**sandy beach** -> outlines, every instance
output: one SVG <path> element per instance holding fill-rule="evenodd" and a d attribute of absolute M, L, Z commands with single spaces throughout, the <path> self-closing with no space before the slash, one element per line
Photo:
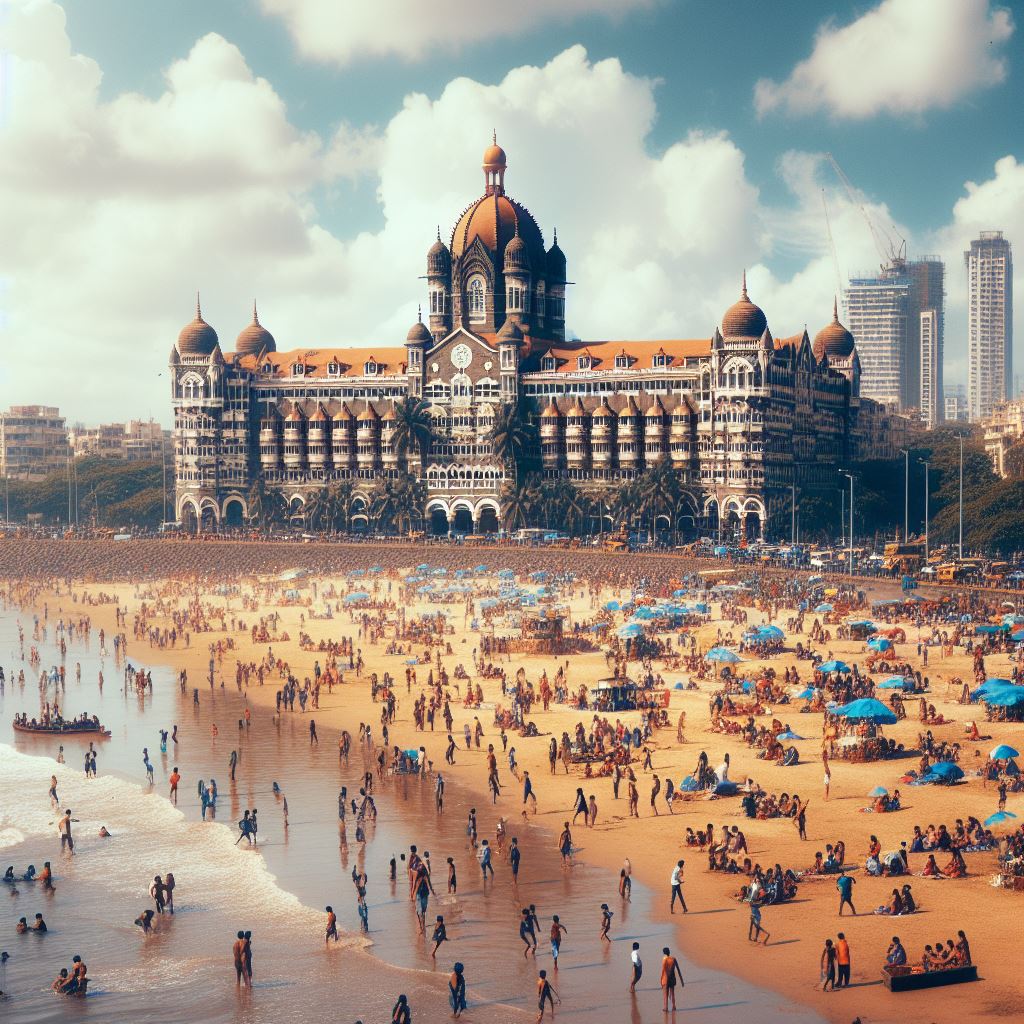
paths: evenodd
<path fill-rule="evenodd" d="M 907 1016 L 937 1022 L 1007 1016 L 1015 1012 L 1019 994 L 1015 968 L 1004 950 L 1004 928 L 1021 896 L 992 887 L 995 853 L 967 853 L 968 878 L 935 880 L 919 877 L 926 855 L 911 853 L 909 878 L 921 912 L 896 919 L 870 913 L 885 902 L 895 881 L 855 871 L 857 916 L 838 919 L 835 879 L 802 880 L 796 900 L 764 908 L 764 925 L 772 935 L 766 947 L 747 943 L 747 909 L 735 898 L 744 876 L 709 871 L 707 854 L 683 844 L 684 829 L 739 825 L 754 863 L 806 870 L 827 843 L 845 842 L 849 865 L 863 865 L 871 835 L 888 851 L 911 839 L 912 829 L 995 812 L 997 795 L 975 775 L 991 746 L 1018 738 L 1020 725 L 985 722 L 981 707 L 959 705 L 960 688 L 949 681 L 973 679 L 971 659 L 962 649 L 929 648 L 927 666 L 918 652 L 918 630 L 907 620 L 899 622 L 908 637 L 894 653 L 930 678 L 929 700 L 946 723 L 930 726 L 935 739 L 959 743 L 967 782 L 956 787 L 910 786 L 898 780 L 917 759 L 859 763 L 832 761 L 830 799 L 823 798 L 822 716 L 800 713 L 803 701 L 774 708 L 758 723 L 778 718 L 799 735 L 800 764 L 786 768 L 759 760 L 740 736 L 711 732 L 710 696 L 719 686 L 710 677 L 691 690 L 673 688 L 692 674 L 653 665 L 670 688 L 669 727 L 654 732 L 652 770 L 635 765 L 640 818 L 628 818 L 625 796 L 614 801 L 609 778 L 584 778 L 581 768 L 549 770 L 548 743 L 581 721 L 588 729 L 594 713 L 554 703 L 548 712 L 535 706 L 527 717 L 542 735 L 512 738 L 521 768 L 529 771 L 537 793 L 537 814 L 523 823 L 521 789 L 504 762 L 492 708 L 504 702 L 499 681 L 474 674 L 473 651 L 481 642 L 464 603 L 439 605 L 404 592 L 394 571 L 424 562 L 453 570 L 487 558 L 447 549 L 406 549 L 389 553 L 388 573 L 356 579 L 328 571 L 321 552 L 310 552 L 310 574 L 263 589 L 262 604 L 241 565 L 220 574 L 221 585 L 114 581 L 72 583 L 73 598 L 50 583 L 30 594 L 37 610 L 47 606 L 48 620 L 89 615 L 94 631 L 117 632 L 115 606 L 127 612 L 128 658 L 187 670 L 190 687 L 206 690 L 210 644 L 230 638 L 234 646 L 215 667 L 216 685 L 225 680 L 225 698 L 272 710 L 281 680 L 235 689 L 235 664 L 264 660 L 269 644 L 252 641 L 251 626 L 272 613 L 278 616 L 272 648 L 299 680 L 312 675 L 325 653 L 299 649 L 300 633 L 319 641 L 351 637 L 366 663 L 360 673 L 345 671 L 345 681 L 304 715 L 315 718 L 326 758 L 337 758 L 331 743 L 343 728 L 355 736 L 361 722 L 371 722 L 379 735 L 380 705 L 371 702 L 370 674 L 395 676 L 398 706 L 390 740 L 404 749 L 421 747 L 459 793 L 488 805 L 486 745 L 495 743 L 503 791 L 492 811 L 507 818 L 511 836 L 520 828 L 543 829 L 553 849 L 579 785 L 595 796 L 600 810 L 595 828 L 574 827 L 575 858 L 598 871 L 584 884 L 609 887 L 590 896 L 619 909 L 614 880 L 628 857 L 634 877 L 654 894 L 654 914 L 668 923 L 669 876 L 678 858 L 686 859 L 685 890 L 689 913 L 674 918 L 675 944 L 691 963 L 736 975 L 832 1021 L 896 1021 Z M 483 689 L 483 707 L 465 709 L 452 688 L 453 734 L 459 742 L 455 766 L 445 766 L 446 731 L 439 720 L 433 732 L 415 730 L 411 710 L 431 666 L 417 665 L 417 686 L 406 689 L 407 650 L 388 654 L 389 630 L 376 642 L 359 631 L 362 610 L 346 611 L 340 596 L 365 587 L 375 601 L 405 607 L 406 616 L 442 609 L 448 617 L 450 653 L 440 658 L 450 677 L 461 665 Z M 678 800 L 670 813 L 659 795 L 655 817 L 649 799 L 652 774 L 679 782 L 693 771 L 702 750 L 713 767 L 730 756 L 730 779 L 753 778 L 771 794 L 798 793 L 807 804 L 807 840 L 801 840 L 791 818 L 747 819 L 738 798 Z M 879 980 L 889 939 L 898 933 L 913 960 L 925 944 L 953 937 L 964 928 L 982 979 L 978 984 L 904 994 L 888 993 Z M 130 635 L 133 617 L 158 594 L 177 608 L 198 601 L 215 629 L 190 633 L 190 646 L 153 646 Z M 599 651 L 561 656 L 516 653 L 499 661 L 511 679 L 520 668 L 532 683 L 564 666 L 570 691 L 609 674 L 605 655 Z M 581 557 L 577 585 L 560 593 L 571 621 L 590 620 L 610 601 L 629 597 L 618 585 L 600 586 L 602 572 Z M 818 967 L 823 941 L 843 930 L 852 950 L 852 988 L 822 993 Z M 747 626 L 772 621 L 786 631 L 785 649 L 769 661 L 780 676 L 787 666 L 810 678 L 809 662 L 796 660 L 794 643 L 808 644 L 812 614 L 802 635 L 787 628 L 795 610 L 783 605 L 773 619 L 767 611 L 747 607 Z M 656 560 L 605 560 L 606 568 L 648 579 L 649 596 L 672 591 Z M 709 618 L 696 631 L 696 644 L 704 651 L 744 629 L 721 619 L 721 605 L 713 602 Z M 813 645 L 825 656 L 864 666 L 864 640 L 834 640 Z M 885 735 L 913 749 L 924 726 L 917 719 L 917 700 L 907 700 L 908 719 L 885 729 Z M 868 813 L 870 789 L 901 790 L 904 807 L 893 814 Z M 461 731 L 478 718 L 484 729 L 483 746 L 465 751 Z M 1010 655 L 987 656 L 987 675 L 1009 676 Z M 596 935 L 574 935 L 574 944 L 584 958 L 598 950 Z M 189 548 L 181 576 L 199 571 L 202 544 Z M 963 727 L 974 718 L 986 739 L 969 744 Z M 331 620 L 308 617 L 327 603 L 338 608 Z M 161 613 L 146 620 L 149 627 L 167 628 L 171 619 Z M 676 742 L 679 712 L 686 712 L 685 742 Z M 312 595 L 333 586 L 338 596 L 328 602 Z M 636 725 L 637 711 L 608 715 Z M 529 553 L 516 552 L 515 569 L 527 568 Z M 333 814 L 334 793 L 324 793 L 324 814 Z M 736 668 L 750 674 L 763 663 L 751 660 Z M 224 632 L 210 609 L 224 609 Z M 273 569 L 297 567 L 291 555 Z M 68 578 L 85 567 L 70 561 Z M 217 593 L 227 580 L 238 592 Z M 84 604 L 102 593 L 107 604 Z M 366 569 L 380 554 L 368 549 Z M 646 950 L 653 970 L 655 949 Z"/>

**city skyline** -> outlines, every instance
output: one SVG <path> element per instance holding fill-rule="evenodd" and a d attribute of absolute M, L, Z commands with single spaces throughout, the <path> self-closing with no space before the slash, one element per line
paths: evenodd
<path fill-rule="evenodd" d="M 669 2 L 610 3 L 578 0 L 552 21 L 541 4 L 527 4 L 517 26 L 501 19 L 453 30 L 448 12 L 426 27 L 416 12 L 393 40 L 319 20 L 329 7 L 307 0 L 181 6 L 172 25 L 154 5 L 108 2 L 90 19 L 79 0 L 15 2 L 0 30 L 8 54 L 4 114 L 9 144 L 0 165 L 0 209 L 14 241 L 0 262 L 3 337 L 26 355 L 5 369 L 0 403 L 56 403 L 70 420 L 154 415 L 166 425 L 165 354 L 201 289 L 207 318 L 228 339 L 246 326 L 255 296 L 263 319 L 285 347 L 400 344 L 422 297 L 414 287 L 422 253 L 436 231 L 436 211 L 465 201 L 480 185 L 472 168 L 492 129 L 512 156 L 509 187 L 578 254 L 568 333 L 585 337 L 709 337 L 743 267 L 771 322 L 788 334 L 825 323 L 841 283 L 881 263 L 859 205 L 887 232 L 905 238 L 910 258 L 933 252 L 946 262 L 945 381 L 967 382 L 964 248 L 982 230 L 1003 230 L 1010 241 L 1024 234 L 1024 167 L 1014 108 L 1013 18 L 999 4 L 890 0 L 874 7 L 799 5 L 770 19 L 752 3 L 713 12 Z M 879 66 L 899 68 L 884 83 L 853 81 L 857 41 L 885 40 L 894 24 L 919 28 L 928 56 L 905 68 L 895 43 L 880 52 Z M 734 39 L 740 72 L 711 88 L 701 33 Z M 683 73 L 651 39 L 671 36 L 694 58 Z M 972 143 L 938 161 L 938 146 L 970 124 Z M 128 29 L 145 20 L 138 47 L 117 46 L 113 21 Z M 857 188 L 852 198 L 827 162 L 831 151 Z M 45 372 L 55 362 L 74 371 L 55 379 Z M 829 245 L 822 192 L 836 249 Z"/>

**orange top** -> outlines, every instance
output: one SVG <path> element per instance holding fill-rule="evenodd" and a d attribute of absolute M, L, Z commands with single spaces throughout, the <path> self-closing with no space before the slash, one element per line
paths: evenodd
<path fill-rule="evenodd" d="M 171 776 L 169 778 L 170 784 L 172 788 L 176 787 L 180 779 L 180 774 L 176 772 L 172 772 Z"/>
<path fill-rule="evenodd" d="M 844 965 L 850 965 L 850 951 L 848 942 L 844 939 L 838 939 L 836 943 L 837 957 L 837 963 Z"/>

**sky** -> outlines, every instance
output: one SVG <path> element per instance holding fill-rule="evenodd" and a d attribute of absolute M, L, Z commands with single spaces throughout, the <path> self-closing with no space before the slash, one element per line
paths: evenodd
<path fill-rule="evenodd" d="M 889 240 L 915 255 L 938 254 L 947 266 L 946 386 L 966 381 L 965 249 L 980 230 L 1001 229 L 1018 248 L 1024 244 L 1024 108 L 1020 10 L 985 0 L 886 0 L 876 3 L 728 0 L 523 0 L 503 7 L 460 0 L 176 0 L 0 0 L 0 344 L 0 404 L 58 404 L 71 423 L 150 417 L 170 423 L 168 356 L 199 295 L 226 352 L 251 318 L 253 299 L 280 349 L 401 344 L 424 299 L 425 250 L 483 190 L 480 157 L 494 130 L 508 155 L 506 190 L 535 214 L 549 244 L 555 227 L 569 266 L 568 328 L 589 339 L 709 337 L 739 291 L 742 272 L 777 337 L 824 326 L 842 280 L 877 269 Z M 1024 252 L 1017 252 L 1017 368 L 1024 381 Z M 831 154 L 851 184 L 847 189 L 826 154 Z"/>

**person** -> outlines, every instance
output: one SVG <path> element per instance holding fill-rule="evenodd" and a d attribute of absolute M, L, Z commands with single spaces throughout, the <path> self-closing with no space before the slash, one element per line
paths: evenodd
<path fill-rule="evenodd" d="M 141 928 L 145 934 L 149 934 L 152 930 L 152 922 L 156 912 L 148 908 L 142 912 L 139 918 L 135 919 L 134 923 Z"/>
<path fill-rule="evenodd" d="M 821 975 L 823 980 L 822 991 L 828 991 L 830 983 L 833 990 L 836 988 L 836 962 L 837 954 L 831 938 L 825 940 L 825 945 L 822 953 L 820 966 L 821 970 Z"/>
<path fill-rule="evenodd" d="M 601 920 L 601 926 L 599 938 L 610 943 L 611 941 L 609 934 L 613 913 L 611 912 L 607 903 L 601 903 L 601 909 L 602 913 Z"/>
<path fill-rule="evenodd" d="M 522 911 L 519 932 L 521 938 L 525 945 L 524 954 L 524 959 L 532 952 L 535 956 L 537 943 L 535 932 L 529 910 L 525 908 Z"/>
<path fill-rule="evenodd" d="M 176 806 L 178 801 L 178 788 L 181 778 L 178 770 L 178 766 L 174 766 L 171 774 L 169 778 L 169 798 Z"/>
<path fill-rule="evenodd" d="M 45 861 L 42 870 L 36 879 L 44 889 L 48 891 L 55 891 L 52 881 L 52 873 L 50 861 Z"/>
<path fill-rule="evenodd" d="M 558 958 L 560 950 L 561 934 L 567 934 L 567 928 L 561 924 L 558 915 L 553 915 L 550 933 L 550 942 L 555 971 L 558 969 Z"/>
<path fill-rule="evenodd" d="M 494 876 L 494 870 L 491 861 L 491 850 L 488 839 L 483 839 L 480 860 L 482 870 L 483 880 L 486 881 L 489 870 L 492 880 Z"/>
<path fill-rule="evenodd" d="M 253 971 L 252 958 L 253 960 L 252 943 L 252 932 L 247 930 L 243 934 L 243 959 L 245 971 L 248 980 L 248 984 L 250 988 L 252 987 Z"/>
<path fill-rule="evenodd" d="M 453 857 L 448 857 L 446 861 L 448 868 L 447 892 L 452 895 L 457 895 L 457 874 Z"/>
<path fill-rule="evenodd" d="M 412 1019 L 410 1009 L 406 995 L 401 994 L 393 1008 L 391 1024 L 411 1024 Z"/>
<path fill-rule="evenodd" d="M 339 940 L 336 915 L 331 905 L 327 905 L 325 909 L 327 914 L 325 941 L 325 946 L 332 937 L 337 944 Z"/>
<path fill-rule="evenodd" d="M 432 936 L 432 940 L 435 944 L 431 954 L 432 958 L 436 958 L 437 952 L 443 942 L 447 941 L 446 927 L 444 921 L 443 915 L 437 915 L 435 927 Z"/>
<path fill-rule="evenodd" d="M 565 821 L 563 831 L 559 837 L 558 848 L 562 858 L 563 868 L 571 864 L 572 840 L 569 821 Z"/>
<path fill-rule="evenodd" d="M 523 775 L 523 807 L 526 807 L 528 801 L 532 801 L 532 805 L 533 813 L 536 814 L 537 810 L 537 798 L 530 777 L 529 771 L 524 770 Z"/>
<path fill-rule="evenodd" d="M 826 753 L 823 751 L 822 756 L 823 768 L 824 798 L 826 801 L 829 799 L 831 776 L 830 764 Z"/>
<path fill-rule="evenodd" d="M 669 1011 L 670 1000 L 672 1012 L 676 1010 L 676 996 L 675 991 L 677 979 L 680 986 L 684 986 L 685 984 L 678 962 L 671 952 L 669 947 L 664 947 L 660 984 L 663 990 L 663 1008 L 665 1012 Z"/>
<path fill-rule="evenodd" d="M 165 875 L 164 886 L 166 905 L 168 912 L 172 915 L 174 914 L 173 895 L 176 884 L 173 873 L 169 872 Z"/>
<path fill-rule="evenodd" d="M 579 815 L 583 813 L 585 826 L 589 824 L 589 814 L 588 805 L 582 787 L 577 787 L 572 823 L 574 826 Z"/>
<path fill-rule="evenodd" d="M 41 913 L 36 913 L 32 930 L 42 933 L 46 933 L 48 929 Z"/>
<path fill-rule="evenodd" d="M 674 913 L 674 907 L 677 897 L 681 904 L 683 912 L 687 914 L 688 910 L 682 891 L 684 860 L 679 860 L 671 875 L 671 890 L 670 913 Z"/>
<path fill-rule="evenodd" d="M 51 783 L 49 793 L 51 804 L 54 810 L 59 810 L 59 800 L 57 792 L 57 779 L 55 775 L 51 775 Z"/>
<path fill-rule="evenodd" d="M 834 988 L 850 987 L 851 962 L 851 957 L 849 944 L 843 932 L 839 932 L 837 936 L 836 949 L 837 971 L 837 980 Z"/>
<path fill-rule="evenodd" d="M 960 965 L 964 966 L 968 966 L 972 964 L 971 950 L 964 930 L 959 930 L 957 934 L 958 938 L 956 945 L 956 949 Z"/>
<path fill-rule="evenodd" d="M 839 909 L 838 910 L 839 916 L 843 916 L 843 911 L 844 905 L 849 905 L 854 916 L 856 916 L 856 911 L 852 899 L 852 895 L 853 887 L 855 883 L 854 879 L 846 874 L 842 869 L 835 885 L 840 895 Z"/>
<path fill-rule="evenodd" d="M 631 955 L 632 975 L 631 973 L 630 991 L 631 995 L 635 993 L 637 983 L 641 980 L 643 971 L 642 962 L 639 952 L 640 947 L 639 943 L 634 941 L 632 944 Z"/>
<path fill-rule="evenodd" d="M 67 848 L 70 854 L 74 855 L 74 845 L 71 826 L 72 822 L 71 809 L 66 809 L 64 817 L 60 819 L 58 827 L 61 839 L 61 847 L 62 851 Z"/>
<path fill-rule="evenodd" d="M 449 1001 L 454 1017 L 458 1018 L 467 1007 L 466 998 L 466 984 L 464 976 L 464 968 L 462 962 L 455 962 L 448 982 L 449 992 Z"/>
<path fill-rule="evenodd" d="M 359 892 L 357 896 L 357 911 L 360 921 L 360 928 L 363 933 L 368 933 L 368 907 L 366 903 L 364 892 Z"/>
<path fill-rule="evenodd" d="M 244 953 L 245 941 L 245 933 L 242 931 L 238 931 L 237 936 L 232 948 L 234 966 L 236 973 L 236 987 L 244 983 L 248 988 L 249 982 L 245 967 Z"/>
<path fill-rule="evenodd" d="M 161 876 L 156 875 L 149 891 L 150 896 L 154 899 L 156 912 L 158 914 L 163 914 L 165 903 L 165 888 Z"/>
<path fill-rule="evenodd" d="M 74 955 L 72 962 L 72 970 L 68 985 L 65 989 L 66 992 L 73 993 L 80 993 L 85 994 L 88 984 L 87 971 L 87 967 L 80 955 Z"/>
<path fill-rule="evenodd" d="M 752 901 L 750 905 L 750 920 L 748 930 L 748 939 L 752 941 L 756 944 L 762 932 L 764 933 L 764 943 L 766 946 L 770 937 L 770 933 L 762 927 L 762 916 L 760 903 L 756 901 Z"/>
<path fill-rule="evenodd" d="M 539 1023 L 543 1018 L 546 1004 L 550 1003 L 551 1009 L 551 1016 L 554 1017 L 554 1006 L 556 1001 L 560 1003 L 561 1001 L 557 994 L 547 979 L 547 972 L 542 969 L 539 973 L 537 988 L 538 992 L 538 1001 L 539 1011 L 537 1019 Z"/>
<path fill-rule="evenodd" d="M 509 853 L 509 860 L 512 872 L 513 884 L 517 884 L 521 858 L 521 852 L 518 843 L 517 837 L 512 837 Z"/>
<path fill-rule="evenodd" d="M 894 966 L 902 966 L 906 964 L 907 960 L 907 954 L 898 936 L 893 936 L 887 951 L 886 958 L 887 964 Z"/>

